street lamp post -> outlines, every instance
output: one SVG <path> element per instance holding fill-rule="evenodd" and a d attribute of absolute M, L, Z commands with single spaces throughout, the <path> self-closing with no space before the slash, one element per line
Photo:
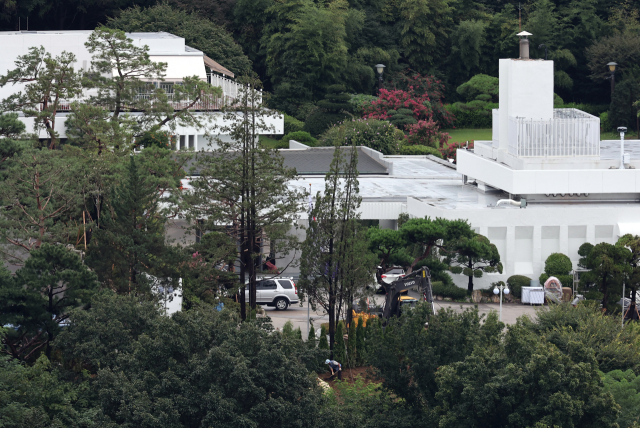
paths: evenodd
<path fill-rule="evenodd" d="M 628 128 L 624 127 L 618 127 L 617 130 L 620 134 L 621 141 L 620 152 L 620 164 L 619 169 L 625 169 L 624 164 L 624 136 Z"/>
<path fill-rule="evenodd" d="M 381 88 L 382 90 L 383 84 L 383 74 L 385 67 L 386 69 L 385 65 L 381 64 L 377 64 L 375 67 L 376 70 L 378 74 L 378 86 L 379 92 Z"/>
<path fill-rule="evenodd" d="M 496 286 L 493 291 L 495 295 L 501 294 L 500 295 L 500 309 L 499 320 L 502 321 L 502 307 L 503 293 L 507 296 L 510 292 L 509 288 L 503 284 L 499 284 L 501 285 Z"/>
<path fill-rule="evenodd" d="M 613 99 L 613 95 L 615 87 L 615 74 L 616 68 L 618 64 L 614 62 L 609 62 L 607 65 L 609 69 L 610 73 L 610 77 L 609 78 L 611 81 L 611 99 Z"/>

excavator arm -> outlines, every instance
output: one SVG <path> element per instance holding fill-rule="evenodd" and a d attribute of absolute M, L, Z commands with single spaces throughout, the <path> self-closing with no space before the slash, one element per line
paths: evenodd
<path fill-rule="evenodd" d="M 400 296 L 403 291 L 416 287 L 422 292 L 425 301 L 428 301 L 432 306 L 433 313 L 435 314 L 435 310 L 433 304 L 433 295 L 429 268 L 425 267 L 415 271 L 401 279 L 397 280 L 391 284 L 387 286 L 387 293 L 385 297 L 385 304 L 382 316 L 385 325 L 391 316 L 398 316 L 400 313 Z"/>

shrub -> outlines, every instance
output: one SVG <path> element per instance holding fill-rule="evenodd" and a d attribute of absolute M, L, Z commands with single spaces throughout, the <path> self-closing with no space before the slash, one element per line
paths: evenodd
<path fill-rule="evenodd" d="M 345 88 L 341 85 L 330 85 L 324 98 L 317 103 L 318 107 L 305 121 L 304 130 L 315 136 L 322 134 L 325 130 L 339 122 L 343 121 L 350 116 L 352 105 L 349 103 L 351 95 L 344 93 Z"/>
<path fill-rule="evenodd" d="M 304 124 L 305 123 L 291 116 L 284 114 L 284 133 L 285 135 L 290 133 L 295 132 L 303 131 Z"/>
<path fill-rule="evenodd" d="M 455 103 L 457 104 L 444 106 L 448 112 L 455 118 L 454 121 L 456 128 L 491 128 L 492 124 L 492 115 L 490 107 L 495 109 L 494 105 L 485 104 L 484 108 L 480 109 L 472 109 L 467 104 Z"/>
<path fill-rule="evenodd" d="M 477 99 L 478 95 L 486 94 L 497 101 L 499 93 L 499 78 L 490 76 L 483 74 L 477 74 L 468 81 L 459 86 L 456 90 L 457 93 L 469 101 Z"/>
<path fill-rule="evenodd" d="M 348 115 L 344 114 L 329 113 L 317 107 L 313 112 L 311 112 L 304 123 L 303 130 L 314 136 L 318 136 L 331 127 L 344 121 L 348 118 Z"/>
<path fill-rule="evenodd" d="M 376 96 L 364 94 L 356 94 L 351 96 L 349 103 L 351 104 L 353 112 L 359 115 L 363 115 L 366 109 L 370 106 L 372 102 L 377 100 L 379 98 Z"/>
<path fill-rule="evenodd" d="M 404 145 L 399 148 L 399 154 L 404 155 L 433 155 L 439 158 L 442 158 L 442 155 L 438 149 L 431 147 L 420 145 Z"/>
<path fill-rule="evenodd" d="M 431 76 L 423 77 L 419 75 L 415 75 L 410 78 L 410 84 L 404 89 L 381 89 L 379 98 L 372 102 L 365 111 L 365 117 L 375 119 L 392 119 L 394 114 L 397 115 L 400 109 L 407 109 L 411 111 L 413 117 L 416 121 L 432 119 L 446 125 L 452 124 L 452 117 L 442 105 L 443 91 L 443 86 L 440 81 Z"/>
<path fill-rule="evenodd" d="M 608 117 L 612 128 L 616 128 L 620 126 L 624 126 L 631 130 L 636 129 L 637 113 L 637 109 L 632 104 L 640 98 L 640 85 L 632 78 L 628 78 L 616 85 L 613 95 Z"/>
<path fill-rule="evenodd" d="M 457 149 L 460 148 L 466 147 L 466 143 L 460 142 L 454 142 L 447 145 L 440 149 L 442 155 L 444 159 L 453 159 L 455 164 L 457 161 Z M 469 141 L 468 148 L 473 150 L 474 145 L 473 140 Z"/>
<path fill-rule="evenodd" d="M 612 130 L 611 123 L 610 125 L 609 118 L 609 113 L 607 112 L 601 112 L 600 115 L 601 132 L 608 132 Z"/>
<path fill-rule="evenodd" d="M 365 146 L 381 152 L 386 155 L 395 154 L 398 152 L 400 145 L 404 140 L 404 134 L 387 121 L 371 119 L 359 119 L 342 123 L 327 130 L 319 139 L 319 145 L 324 146 L 332 146 L 337 144 L 344 145 L 348 145 Z"/>
<path fill-rule="evenodd" d="M 286 144 L 286 148 L 288 148 L 288 144 L 290 140 L 294 140 L 312 147 L 315 147 L 317 143 L 317 139 L 311 136 L 308 132 L 302 131 L 298 131 L 296 132 L 292 132 L 287 134 L 282 137 L 281 142 L 284 142 Z"/>
<path fill-rule="evenodd" d="M 346 349 L 344 339 L 344 323 L 339 322 L 336 327 L 334 342 L 333 359 L 345 366 L 347 362 L 346 361 Z"/>
<path fill-rule="evenodd" d="M 564 100 L 558 95 L 554 93 L 554 108 L 559 108 L 564 104 Z"/>
<path fill-rule="evenodd" d="M 545 267 L 544 271 L 550 275 L 566 275 L 570 273 L 573 268 L 572 263 L 568 256 L 561 253 L 554 253 L 549 255 L 545 262 Z"/>
<path fill-rule="evenodd" d="M 521 298 L 521 293 L 522 287 L 526 287 L 530 286 L 531 279 L 525 276 L 521 275 L 513 275 L 506 280 L 507 284 L 512 294 L 517 298 Z"/>
<path fill-rule="evenodd" d="M 453 285 L 445 285 L 441 283 L 435 282 L 432 285 L 432 287 L 434 296 L 437 295 L 450 298 L 454 300 L 460 300 L 465 298 L 468 292 L 464 289 Z"/>
<path fill-rule="evenodd" d="M 573 277 L 569 274 L 573 268 L 571 260 L 565 255 L 561 253 L 553 253 L 546 259 L 544 271 L 539 278 L 540 283 L 543 284 L 551 276 L 558 278 L 562 285 L 568 287 L 572 287 Z"/>
<path fill-rule="evenodd" d="M 431 119 L 427 120 L 422 120 L 415 124 L 406 127 L 409 133 L 406 138 L 410 145 L 417 145 L 430 146 L 435 148 L 444 147 L 450 138 L 449 134 L 439 130 L 438 124 Z"/>

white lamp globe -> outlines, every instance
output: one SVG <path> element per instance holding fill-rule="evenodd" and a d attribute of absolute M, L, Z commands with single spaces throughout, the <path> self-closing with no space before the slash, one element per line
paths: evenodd
<path fill-rule="evenodd" d="M 510 292 L 509 288 L 505 288 L 503 292 L 503 293 L 508 295 Z"/>
<path fill-rule="evenodd" d="M 496 295 L 500 294 L 499 293 L 499 289 L 497 287 L 493 289 L 493 293 Z"/>

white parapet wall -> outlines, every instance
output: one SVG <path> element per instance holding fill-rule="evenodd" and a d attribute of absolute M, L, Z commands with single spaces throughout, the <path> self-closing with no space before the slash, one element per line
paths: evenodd
<path fill-rule="evenodd" d="M 537 194 L 554 194 L 577 193 L 599 194 L 603 193 L 622 194 L 629 194 L 640 193 L 640 169 L 596 169 L 516 170 L 489 159 L 477 155 L 469 151 L 458 149 L 457 154 L 457 171 L 466 176 L 478 180 L 509 193 L 518 195 Z"/>

